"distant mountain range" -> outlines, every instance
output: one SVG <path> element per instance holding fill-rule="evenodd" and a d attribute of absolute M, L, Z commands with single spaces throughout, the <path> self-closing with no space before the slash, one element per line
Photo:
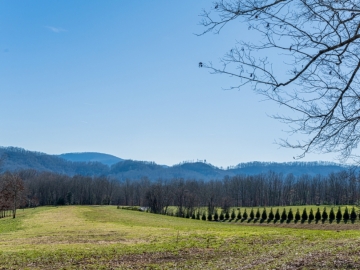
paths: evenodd
<path fill-rule="evenodd" d="M 58 155 L 49 155 L 44 153 L 29 151 L 21 148 L 11 147 L 0 147 L 0 156 L 2 160 L 0 167 L 0 171 L 13 171 L 23 169 L 33 169 L 39 171 L 49 171 L 69 175 L 71 176 L 76 174 L 94 176 L 101 176 L 99 175 L 114 177 L 118 179 L 138 179 L 144 177 L 154 180 L 160 178 L 164 179 L 177 178 L 210 180 L 211 179 L 220 179 L 226 176 L 243 175 L 252 175 L 271 172 L 287 174 L 291 173 L 297 176 L 304 174 L 315 175 L 327 175 L 332 172 L 336 173 L 350 167 L 344 165 L 328 162 L 289 162 L 285 163 L 267 162 L 253 162 L 243 163 L 223 169 L 204 162 L 186 162 L 171 166 L 159 165 L 153 162 L 143 161 L 125 160 L 111 155 L 93 152 L 79 153 L 69 153 Z"/>

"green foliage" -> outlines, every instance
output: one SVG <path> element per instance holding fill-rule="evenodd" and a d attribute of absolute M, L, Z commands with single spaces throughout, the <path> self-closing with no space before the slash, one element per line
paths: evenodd
<path fill-rule="evenodd" d="M 254 212 L 252 208 L 249 216 L 251 218 L 249 219 L 254 219 L 255 215 L 254 216 Z"/>
<path fill-rule="evenodd" d="M 335 219 L 335 214 L 333 208 L 331 208 L 329 215 L 329 220 L 332 221 Z"/>
<path fill-rule="evenodd" d="M 248 217 L 247 210 L 245 209 L 243 216 L 244 219 L 246 220 Z"/>
<path fill-rule="evenodd" d="M 348 221 L 350 219 L 350 215 L 347 207 L 346 206 L 343 216 L 344 221 Z"/>
<path fill-rule="evenodd" d="M 295 215 L 295 221 L 297 221 L 301 220 L 300 212 L 298 208 Z"/>
<path fill-rule="evenodd" d="M 196 216 L 194 212 L 192 214 L 192 218 L 191 216 L 192 219 L 196 219 Z"/>
<path fill-rule="evenodd" d="M 324 221 L 328 219 L 328 215 L 325 206 L 322 214 L 322 218 Z"/>
<path fill-rule="evenodd" d="M 265 220 L 267 219 L 267 213 L 266 208 L 264 208 L 261 216 L 262 219 Z"/>
<path fill-rule="evenodd" d="M 219 218 L 222 222 L 224 219 L 224 214 L 222 210 L 219 217 Z"/>
<path fill-rule="evenodd" d="M 341 209 L 339 206 L 336 216 L 337 221 L 340 221 L 342 218 L 342 214 Z"/>
<path fill-rule="evenodd" d="M 350 215 L 350 219 L 353 221 L 355 221 L 357 217 L 357 215 L 354 207 L 352 207 L 351 214 Z"/>
<path fill-rule="evenodd" d="M 275 216 L 274 215 L 272 207 L 270 210 L 269 216 L 269 220 L 273 220 Z"/>
<path fill-rule="evenodd" d="M 314 216 L 312 208 L 311 207 L 309 214 L 309 218 L 308 216 L 309 221 L 310 221 L 314 220 L 315 216 Z"/>
<path fill-rule="evenodd" d="M 315 220 L 317 221 L 321 220 L 321 213 L 319 208 L 317 208 L 317 211 L 315 215 Z"/>
<path fill-rule="evenodd" d="M 259 208 L 258 208 L 255 215 L 256 219 L 260 219 L 260 215 L 261 216 Z"/>
<path fill-rule="evenodd" d="M 204 211 L 202 214 L 201 220 L 202 219 L 204 221 L 206 221 L 206 215 Z"/>
<path fill-rule="evenodd" d="M 198 210 L 196 214 L 196 219 L 199 220 L 201 219 L 200 213 Z"/>
<path fill-rule="evenodd" d="M 290 221 L 291 221 L 295 218 L 294 217 L 291 207 L 287 216 L 287 220 Z"/>
<path fill-rule="evenodd" d="M 209 211 L 207 218 L 208 221 L 212 221 L 212 215 Z"/>
<path fill-rule="evenodd" d="M 301 217 L 301 219 L 304 221 L 306 221 L 308 218 L 307 212 L 305 207 L 304 209 Z"/>
<path fill-rule="evenodd" d="M 232 209 L 231 215 L 231 219 L 234 220 L 236 218 L 235 209 Z"/>
<path fill-rule="evenodd" d="M 281 220 L 285 221 L 287 219 L 287 215 L 286 210 L 284 207 L 282 214 L 281 215 Z"/>
<path fill-rule="evenodd" d="M 229 220 L 230 216 L 228 209 L 225 213 L 225 219 L 228 220 Z"/>
<path fill-rule="evenodd" d="M 280 216 L 279 209 L 277 209 L 275 215 L 275 220 L 280 220 Z"/>

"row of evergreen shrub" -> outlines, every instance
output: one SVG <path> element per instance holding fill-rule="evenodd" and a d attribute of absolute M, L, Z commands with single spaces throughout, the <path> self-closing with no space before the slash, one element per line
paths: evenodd
<path fill-rule="evenodd" d="M 278 208 L 274 214 L 272 207 L 268 214 L 265 207 L 261 213 L 259 207 L 256 212 L 252 209 L 248 215 L 246 208 L 243 214 L 239 209 L 236 214 L 234 209 L 231 213 L 227 212 L 221 212 L 219 215 L 217 211 L 213 214 L 203 212 L 201 215 L 200 212 L 193 213 L 191 217 L 187 214 L 185 217 L 202 220 L 214 221 L 233 220 L 252 220 L 275 221 L 285 221 L 289 222 L 294 220 L 295 221 L 327 221 L 325 220 L 334 221 L 334 220 L 341 221 L 341 220 L 348 221 L 348 220 L 355 221 L 356 219 L 360 219 L 360 215 L 357 214 L 354 207 L 353 207 L 350 212 L 346 206 L 344 213 L 342 213 L 340 206 L 336 212 L 336 214 L 332 207 L 329 214 L 325 208 L 321 212 L 319 207 L 315 213 L 311 208 L 308 214 L 306 208 L 304 208 L 301 214 L 298 208 L 294 214 L 291 208 L 288 213 L 285 208 L 283 210 L 280 215 L 280 211 Z"/>

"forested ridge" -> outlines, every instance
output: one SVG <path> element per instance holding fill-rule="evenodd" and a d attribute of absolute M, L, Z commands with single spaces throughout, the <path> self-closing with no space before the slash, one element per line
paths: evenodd
<path fill-rule="evenodd" d="M 314 176 L 318 174 L 323 175 L 327 175 L 332 172 L 338 172 L 344 170 L 346 167 L 340 164 L 325 162 L 290 162 L 286 163 L 266 162 L 255 162 L 241 163 L 235 166 L 230 166 L 223 168 L 214 166 L 204 160 L 197 160 L 182 162 L 173 166 L 166 166 L 147 161 L 125 160 L 117 158 L 121 162 L 115 162 L 116 157 L 108 155 L 96 153 L 88 154 L 90 153 L 80 153 L 66 154 L 57 156 L 38 152 L 28 151 L 20 148 L 10 147 L 0 147 L 0 157 L 2 164 L 0 171 L 15 171 L 27 169 L 31 169 L 43 172 L 50 172 L 72 176 L 78 175 L 89 176 L 105 176 L 121 180 L 128 179 L 139 179 L 143 177 L 147 177 L 151 180 L 180 178 L 189 179 L 200 179 L 204 180 L 221 179 L 227 176 L 231 177 L 241 174 L 254 175 L 271 171 L 286 174 L 291 173 L 296 176 L 307 174 Z M 94 154 L 100 156 L 99 161 L 93 158 Z M 109 160 L 103 157 L 111 159 L 112 165 L 108 167 Z M 70 160 L 84 160 L 81 162 L 74 162 Z M 62 158 L 68 156 L 69 160 Z M 87 156 L 89 156 L 88 161 L 85 161 Z M 106 164 L 99 162 L 103 160 Z"/>
<path fill-rule="evenodd" d="M 1 210 L 13 209 L 13 204 L 16 200 L 16 207 L 30 207 L 46 205 L 109 205 L 148 206 L 152 212 L 163 212 L 170 206 L 176 206 L 180 212 L 192 212 L 199 207 L 207 207 L 211 209 L 218 207 L 227 208 L 231 207 L 284 206 L 318 204 L 340 205 L 345 204 L 358 204 L 360 200 L 360 176 L 353 171 L 349 170 L 331 174 L 325 177 L 320 175 L 316 176 L 303 175 L 298 177 L 290 174 L 285 176 L 274 172 L 250 176 L 242 175 L 215 180 L 205 181 L 201 180 L 176 178 L 168 180 L 162 180 L 152 181 L 145 177 L 140 179 L 128 179 L 121 181 L 108 177 L 94 177 L 77 175 L 73 176 L 47 172 L 39 172 L 32 170 L 24 170 L 14 173 L 5 172 L 1 176 L 0 186 Z M 16 189 L 11 185 L 16 185 Z"/>

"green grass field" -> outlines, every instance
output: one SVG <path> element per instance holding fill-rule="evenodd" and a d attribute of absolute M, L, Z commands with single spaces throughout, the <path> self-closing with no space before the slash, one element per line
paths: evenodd
<path fill-rule="evenodd" d="M 17 219 L 5 218 L 0 220 L 0 269 L 166 269 L 170 268 L 183 269 L 306 269 L 360 268 L 360 223 L 350 224 L 270 224 L 231 222 L 212 222 L 195 220 L 117 209 L 113 206 L 65 206 L 63 207 L 41 207 L 34 209 L 19 210 Z"/>

